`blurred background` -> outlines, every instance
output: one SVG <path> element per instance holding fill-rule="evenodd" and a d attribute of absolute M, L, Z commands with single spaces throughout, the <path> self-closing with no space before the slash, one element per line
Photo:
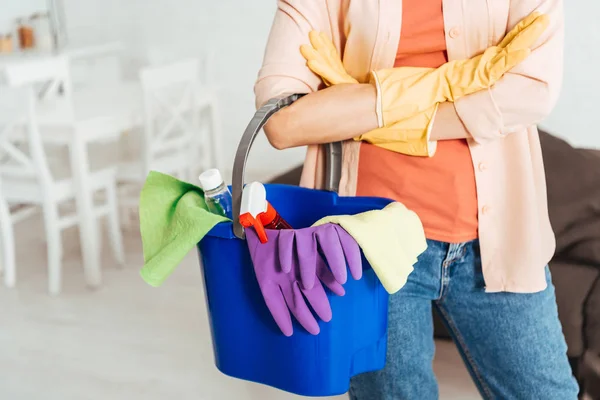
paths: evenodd
<path fill-rule="evenodd" d="M 162 399 L 172 396 L 182 399 L 293 399 L 298 397 L 223 376 L 214 367 L 202 282 L 195 252 L 191 253 L 160 290 L 146 285 L 138 275 L 143 262 L 136 210 L 140 188 L 149 169 L 158 169 L 194 183 L 202 170 L 218 167 L 228 182 L 238 140 L 255 111 L 253 89 L 277 2 L 273 1 L 207 0 L 0 0 L 0 233 L 2 237 L 2 269 L 4 285 L 0 286 L 0 399 Z M 591 0 L 565 3 L 566 31 L 564 87 L 558 105 L 543 125 L 542 142 L 548 178 L 550 210 L 559 245 L 552 267 L 562 321 L 574 370 L 589 398 L 600 399 L 600 143 L 598 101 L 600 86 L 595 49 L 600 45 L 600 27 L 595 21 L 600 4 Z M 296 185 L 304 148 L 275 152 L 261 136 L 254 146 L 247 169 L 247 180 L 277 180 Z M 443 328 L 439 325 L 435 368 L 439 378 L 442 398 L 463 400 L 480 398 Z M 32 86 L 32 93 L 17 89 Z"/>

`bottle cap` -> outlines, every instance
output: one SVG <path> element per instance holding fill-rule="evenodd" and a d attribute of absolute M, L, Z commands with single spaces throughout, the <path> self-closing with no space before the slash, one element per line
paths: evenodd
<path fill-rule="evenodd" d="M 220 186 L 224 182 L 222 177 L 218 169 L 210 169 L 200 174 L 199 179 L 201 185 L 203 190 L 206 191 L 212 190 Z"/>

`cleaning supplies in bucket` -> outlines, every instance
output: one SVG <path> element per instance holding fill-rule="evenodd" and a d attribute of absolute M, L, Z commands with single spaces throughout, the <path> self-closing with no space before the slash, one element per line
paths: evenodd
<path fill-rule="evenodd" d="M 390 202 L 384 199 L 339 197 L 333 193 L 280 185 L 265 185 L 268 198 L 278 212 L 298 226 L 305 226 L 329 214 L 348 214 L 334 217 L 339 224 L 326 223 L 321 226 L 292 230 L 265 230 L 269 240 L 263 245 L 252 227 L 245 229 L 246 242 L 235 236 L 232 221 L 209 211 L 203 192 L 199 187 L 157 172 L 150 172 L 140 197 L 140 220 L 145 262 L 141 274 L 147 283 L 158 287 L 198 242 L 215 362 L 220 371 L 230 376 L 261 383 L 306 396 L 328 396 L 347 392 L 350 376 L 383 368 L 385 362 L 388 294 L 375 274 L 382 280 L 398 266 L 394 262 L 396 254 L 406 256 L 406 249 L 392 239 L 388 240 L 381 235 L 395 235 L 406 227 L 407 235 L 420 234 L 401 218 L 402 208 L 392 207 L 366 218 L 359 213 L 382 208 Z M 368 260 L 362 259 L 357 248 L 360 244 Z M 377 252 L 380 248 L 390 253 L 379 258 Z M 353 279 L 346 279 L 347 266 Z M 329 249 L 323 256 L 320 248 Z M 361 227 L 365 228 L 365 236 L 361 236 Z M 313 278 L 312 288 L 308 279 Z"/>
<path fill-rule="evenodd" d="M 320 220 L 313 227 L 301 229 L 264 229 L 264 225 L 275 228 L 282 226 L 282 218 L 277 212 L 264 214 L 269 207 L 264 186 L 257 182 L 246 185 L 243 211 L 249 221 L 259 222 L 246 228 L 248 246 L 256 275 L 264 300 L 282 332 L 287 335 L 292 334 L 291 313 L 310 333 L 317 334 L 319 330 L 314 316 L 308 310 L 307 302 L 322 320 L 329 321 L 331 317 L 329 302 L 323 294 L 325 286 L 336 295 L 342 296 L 346 293 L 343 287 L 347 280 L 347 267 L 354 279 L 360 279 L 362 274 L 361 249 L 387 291 L 392 294 L 404 285 L 418 256 L 426 247 L 423 229 L 416 214 L 399 203 L 393 203 L 383 209 L 354 215 L 332 216 Z M 200 188 L 157 172 L 150 172 L 140 198 L 140 222 L 145 262 L 141 275 L 151 286 L 159 286 L 171 273 L 183 258 L 217 223 L 229 221 L 226 217 L 210 212 L 207 199 Z M 261 239 L 260 228 L 265 236 Z"/>
<path fill-rule="evenodd" d="M 293 333 L 290 312 L 307 331 L 314 335 L 319 334 L 319 326 L 308 305 L 312 307 L 318 317 L 328 323 L 332 318 L 330 305 L 323 287 L 329 288 L 334 294 L 341 296 L 345 294 L 343 286 L 347 280 L 346 265 L 356 281 L 362 277 L 361 249 L 388 293 L 395 293 L 404 286 L 419 256 L 427 247 L 423 227 L 417 215 L 400 203 L 391 203 L 382 210 L 375 210 L 353 215 L 329 216 L 318 221 L 310 228 L 290 230 L 263 230 L 266 240 L 252 227 L 246 229 L 246 237 L 256 276 L 266 304 L 281 331 L 288 337 Z"/>
<path fill-rule="evenodd" d="M 348 279 L 344 285 L 345 295 L 341 297 L 334 294 L 323 284 L 333 316 L 330 322 L 323 322 L 316 312 L 314 317 L 318 322 L 320 333 L 315 336 L 306 331 L 292 316 L 293 335 L 289 337 L 282 334 L 266 304 L 255 274 L 247 242 L 234 234 L 233 223 L 217 224 L 198 245 L 211 334 L 215 363 L 218 369 L 228 376 L 263 384 L 304 396 L 332 396 L 347 392 L 350 378 L 358 374 L 383 368 L 386 354 L 388 294 L 381 285 L 373 271 L 363 258 L 363 274 L 360 280 Z M 390 200 L 377 198 L 339 197 L 334 193 L 285 185 L 265 184 L 268 201 L 295 227 L 304 227 L 329 214 L 356 214 L 364 211 L 383 208 Z M 243 187 L 231 189 L 235 200 L 238 194 L 240 203 Z M 245 229 L 245 238 L 249 239 L 251 228 Z M 270 239 L 265 245 L 278 243 Z M 240 211 L 234 205 L 234 216 Z M 282 233 L 288 230 L 273 231 Z"/>

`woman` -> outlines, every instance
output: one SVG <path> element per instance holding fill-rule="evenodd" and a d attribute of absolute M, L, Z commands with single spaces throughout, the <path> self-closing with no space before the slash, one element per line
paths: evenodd
<path fill-rule="evenodd" d="M 564 400 L 577 398 L 577 387 L 570 370 L 547 264 L 554 251 L 554 238 L 548 218 L 544 174 L 536 124 L 548 114 L 557 100 L 561 79 L 563 21 L 561 0 L 471 0 L 467 2 L 456 0 L 280 0 L 255 91 L 259 107 L 271 98 L 292 93 L 310 93 L 273 117 L 264 129 L 270 142 L 278 149 L 309 145 L 301 185 L 318 189 L 321 184 L 322 158 L 316 145 L 343 140 L 343 172 L 340 184 L 340 195 L 379 196 L 402 202 L 420 216 L 428 239 L 428 247 L 404 287 L 390 298 L 388 356 L 385 369 L 355 377 L 351 384 L 351 398 L 358 400 L 436 399 L 438 390 L 432 368 L 434 347 L 431 311 L 434 306 L 443 317 L 483 398 Z M 395 151 L 351 139 L 382 128 L 380 87 L 372 83 L 339 83 L 323 89 L 322 78 L 309 69 L 299 50 L 313 30 L 323 32 L 332 39 L 341 55 L 345 71 L 358 82 L 369 82 L 370 72 L 387 68 L 424 67 L 439 69 L 449 61 L 468 59 L 499 43 L 511 29 L 535 10 L 547 16 L 549 24 L 523 61 L 507 72 L 490 88 L 467 94 L 454 102 L 440 102 L 427 118 L 426 141 L 437 144 L 437 150 L 419 154 L 405 137 Z"/>

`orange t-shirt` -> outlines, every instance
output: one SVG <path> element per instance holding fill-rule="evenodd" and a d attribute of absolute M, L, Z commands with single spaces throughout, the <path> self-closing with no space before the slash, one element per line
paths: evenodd
<path fill-rule="evenodd" d="M 366 143 L 361 144 L 358 173 L 357 195 L 386 197 L 401 202 L 416 213 L 422 221 L 427 238 L 450 243 L 458 243 L 476 239 L 478 235 L 478 210 L 475 177 L 469 148 L 466 140 L 447 140 L 438 142 L 437 150 L 434 156 L 429 158 L 403 155 Z M 402 29 L 394 67 L 411 66 L 436 68 L 447 62 L 442 0 L 403 0 Z"/>

